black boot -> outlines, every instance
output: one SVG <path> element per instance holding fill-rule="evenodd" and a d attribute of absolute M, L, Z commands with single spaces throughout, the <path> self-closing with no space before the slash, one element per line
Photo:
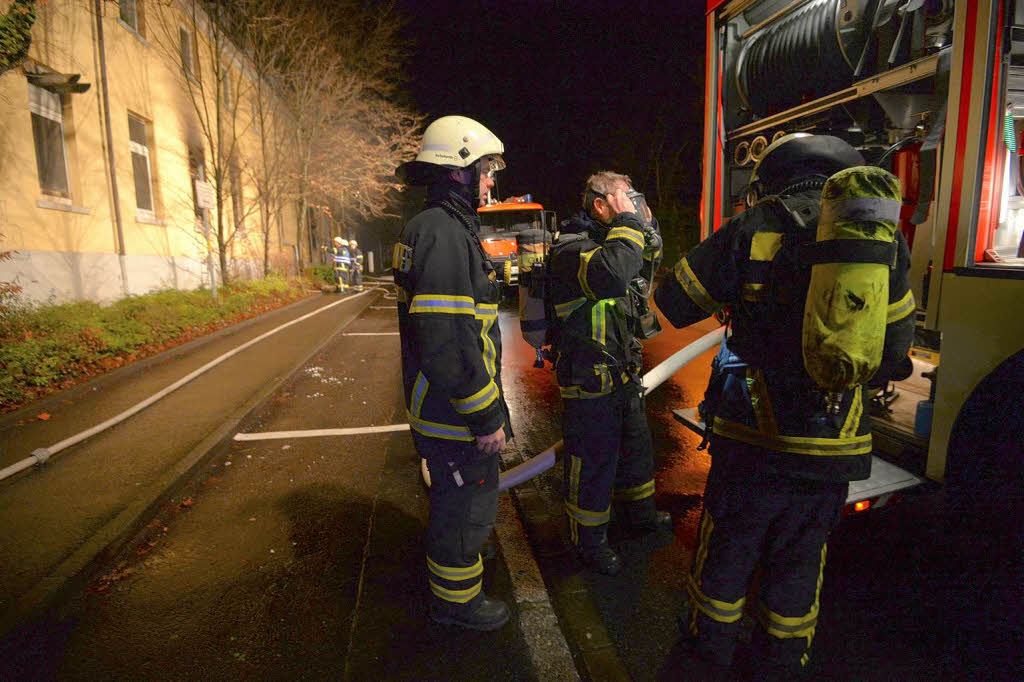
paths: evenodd
<path fill-rule="evenodd" d="M 671 533 L 675 526 L 670 513 L 656 510 L 653 496 L 639 500 L 623 503 L 621 508 L 629 529 L 635 532 L 644 534 L 661 531 Z"/>
<path fill-rule="evenodd" d="M 656 511 L 651 517 L 637 521 L 632 524 L 632 528 L 637 531 L 644 533 L 648 533 L 660 531 L 667 532 L 672 532 L 674 529 L 674 522 L 670 512 Z"/>
<path fill-rule="evenodd" d="M 432 602 L 430 608 L 430 618 L 435 622 L 447 625 L 453 625 L 479 631 L 491 631 L 499 629 L 508 621 L 510 613 L 506 604 L 502 601 L 484 595 L 477 603 L 472 611 L 454 608 L 436 601 Z"/>
<path fill-rule="evenodd" d="M 612 576 L 616 575 L 621 571 L 622 563 L 618 556 L 609 545 L 605 537 L 599 544 L 588 546 L 583 544 L 577 548 L 578 555 L 587 568 L 601 574 Z"/>

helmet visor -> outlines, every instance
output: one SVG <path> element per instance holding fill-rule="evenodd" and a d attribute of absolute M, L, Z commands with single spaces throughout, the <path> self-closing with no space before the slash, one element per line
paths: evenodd
<path fill-rule="evenodd" d="M 501 155 L 497 154 L 484 155 L 479 160 L 481 173 L 493 178 L 494 174 L 495 173 L 506 168 L 506 165 Z"/>

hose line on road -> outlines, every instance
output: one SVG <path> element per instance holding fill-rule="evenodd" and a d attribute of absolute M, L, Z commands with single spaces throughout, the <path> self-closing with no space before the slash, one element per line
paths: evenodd
<path fill-rule="evenodd" d="M 720 327 L 684 347 L 645 374 L 642 379 L 645 396 L 651 392 L 686 365 L 721 342 L 724 337 L 725 327 Z M 553 466 L 565 446 L 561 440 L 537 455 L 502 473 L 499 480 L 499 490 L 503 491 L 521 484 L 548 470 Z"/>
<path fill-rule="evenodd" d="M 81 442 L 125 420 L 150 406 L 209 370 L 251 346 L 288 327 L 341 304 L 380 289 L 380 287 L 373 287 L 365 291 L 324 306 L 270 330 L 231 350 L 226 352 L 144 400 L 103 422 L 91 428 L 69 437 L 51 446 L 37 449 L 28 457 L 0 470 L 0 481 L 8 478 L 34 465 L 42 465 L 53 455 L 71 446 Z"/>

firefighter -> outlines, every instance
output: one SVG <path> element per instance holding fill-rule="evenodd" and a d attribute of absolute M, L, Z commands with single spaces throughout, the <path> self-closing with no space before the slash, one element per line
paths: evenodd
<path fill-rule="evenodd" d="M 348 272 L 351 260 L 350 252 L 346 243 L 340 236 L 335 236 L 333 240 L 333 245 L 331 251 L 336 282 L 336 291 L 339 293 L 346 293 L 348 286 Z"/>
<path fill-rule="evenodd" d="M 433 121 L 424 131 L 422 149 L 414 161 L 401 165 L 396 173 L 406 184 L 427 186 L 426 207 L 405 225 L 393 254 L 402 355 L 402 371 L 408 418 L 416 450 L 426 461 L 431 480 L 426 566 L 430 598 L 429 617 L 437 622 L 482 631 L 498 629 L 509 619 L 506 603 L 486 596 L 482 589 L 482 546 L 492 530 L 497 511 L 498 457 L 512 433 L 501 384 L 501 339 L 498 321 L 500 291 L 492 265 L 480 242 L 476 205 L 494 184 L 493 174 L 504 167 L 502 142 L 479 122 L 460 116 L 446 116 Z"/>
<path fill-rule="evenodd" d="M 364 259 L 362 251 L 358 248 L 358 244 L 355 239 L 351 239 L 348 244 L 352 263 L 350 275 L 350 282 L 354 291 L 358 292 L 363 291 L 362 274 Z"/>
<path fill-rule="evenodd" d="M 655 510 L 652 441 L 645 414 L 640 381 L 641 347 L 634 334 L 636 300 L 627 291 L 634 279 L 660 254 L 661 241 L 645 202 L 637 207 L 627 195 L 632 189 L 629 177 L 605 170 L 588 178 L 579 213 L 562 224 L 560 236 L 550 255 L 551 297 L 556 317 L 554 342 L 556 375 L 563 401 L 562 431 L 565 445 L 563 491 L 570 537 L 582 562 L 590 569 L 612 576 L 621 571 L 621 560 L 608 543 L 607 533 L 613 498 L 616 502 L 616 520 L 633 530 L 649 532 L 672 527 L 671 515 Z"/>
<path fill-rule="evenodd" d="M 865 164 L 859 152 L 839 138 L 824 135 L 790 134 L 772 144 L 753 170 L 746 209 L 684 256 L 654 294 L 656 303 L 673 326 L 682 327 L 727 310 L 732 331 L 716 359 L 702 412 L 711 434 L 711 461 L 696 552 L 686 583 L 690 609 L 680 618 L 697 661 L 712 666 L 731 666 L 742 615 L 746 608 L 757 621 L 750 652 L 755 674 L 791 674 L 806 665 L 817 622 L 828 535 L 840 520 L 850 482 L 870 476 L 871 439 L 861 386 L 826 394 L 807 372 L 815 349 L 802 343 L 805 307 L 811 300 L 844 302 L 854 313 L 861 302 L 849 291 L 843 296 L 807 294 L 812 281 L 810 263 L 859 262 L 843 249 L 816 261 L 813 250 L 816 226 L 838 224 L 849 210 L 874 227 L 884 226 L 895 232 L 877 290 L 888 289 L 888 299 L 879 297 L 876 339 L 881 358 L 876 377 L 906 378 L 913 330 L 913 298 L 908 285 L 909 249 L 895 225 L 899 202 L 898 180 L 877 168 L 856 168 L 868 175 L 890 177 L 895 196 L 879 200 L 855 186 L 851 188 L 852 203 L 821 203 L 826 180 L 838 172 Z M 754 571 L 760 574 L 757 604 L 744 604 Z M 857 343 L 847 342 L 841 350 L 855 357 Z"/>

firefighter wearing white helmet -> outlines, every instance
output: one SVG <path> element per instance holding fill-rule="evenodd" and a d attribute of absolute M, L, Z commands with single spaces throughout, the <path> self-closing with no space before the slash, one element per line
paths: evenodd
<path fill-rule="evenodd" d="M 700 412 L 710 432 L 712 462 L 706 486 L 698 552 L 685 584 L 690 599 L 685 628 L 702 663 L 730 666 L 752 575 L 760 565 L 757 616 L 752 659 L 758 678 L 787 673 L 806 665 L 817 621 L 819 592 L 827 538 L 841 516 L 850 482 L 870 476 L 872 439 L 864 408 L 864 388 L 868 381 L 906 378 L 907 353 L 913 336 L 913 302 L 908 283 L 909 250 L 897 228 L 900 199 L 899 180 L 880 168 L 866 167 L 860 153 L 838 137 L 794 133 L 772 143 L 753 171 L 746 210 L 726 221 L 711 237 L 689 251 L 655 292 L 657 305 L 673 325 L 680 328 L 725 311 L 733 331 L 719 351 Z M 809 329 L 815 341 L 805 344 Z M 858 339 L 846 334 L 856 328 Z"/>
<path fill-rule="evenodd" d="M 396 245 L 392 264 L 397 291 L 403 381 L 408 417 L 416 450 L 426 461 L 431 480 L 426 566 L 431 598 L 429 616 L 435 621 L 477 630 L 496 630 L 509 619 L 508 606 L 483 594 L 481 550 L 492 529 L 497 510 L 498 456 L 512 432 L 501 384 L 501 339 L 498 321 L 499 288 L 491 263 L 480 242 L 476 207 L 494 183 L 493 174 L 504 167 L 502 142 L 482 124 L 463 116 L 446 116 L 431 123 L 424 132 L 422 149 L 415 159 L 400 166 L 395 172 L 406 184 L 426 186 L 426 208 L 406 224 Z"/>
<path fill-rule="evenodd" d="M 351 239 L 348 243 L 352 265 L 350 275 L 350 283 L 354 291 L 359 292 L 364 290 L 363 286 L 362 273 L 364 265 L 364 257 L 362 251 L 358 248 L 358 244 L 355 239 Z"/>
<path fill-rule="evenodd" d="M 345 293 L 348 288 L 349 271 L 351 267 L 351 255 L 348 247 L 345 241 L 339 236 L 335 236 L 331 250 L 332 259 L 336 284 L 336 291 L 339 293 Z"/>

